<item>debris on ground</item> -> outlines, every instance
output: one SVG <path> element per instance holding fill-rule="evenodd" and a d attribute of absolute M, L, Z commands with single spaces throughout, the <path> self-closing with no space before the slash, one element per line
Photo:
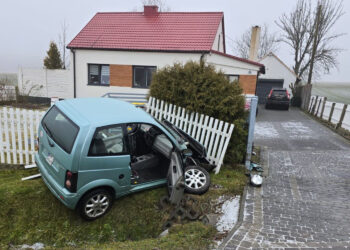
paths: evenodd
<path fill-rule="evenodd" d="M 35 250 L 44 249 L 44 244 L 39 242 L 37 243 L 36 243 L 32 245 L 24 244 L 18 247 L 20 249 L 31 249 Z"/>

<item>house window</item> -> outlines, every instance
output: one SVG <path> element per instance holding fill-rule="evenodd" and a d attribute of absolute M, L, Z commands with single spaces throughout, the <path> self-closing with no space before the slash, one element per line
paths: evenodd
<path fill-rule="evenodd" d="M 95 85 L 108 86 L 110 83 L 110 74 L 109 65 L 95 64 L 88 64 L 88 84 L 91 85 Z"/>
<path fill-rule="evenodd" d="M 239 75 L 226 75 L 227 79 L 231 82 L 229 83 L 238 82 L 239 80 Z"/>
<path fill-rule="evenodd" d="M 156 67 L 154 66 L 134 66 L 133 69 L 133 87 L 138 88 L 149 88 L 150 85 L 152 80 L 152 76 L 155 71 L 156 71 Z"/>

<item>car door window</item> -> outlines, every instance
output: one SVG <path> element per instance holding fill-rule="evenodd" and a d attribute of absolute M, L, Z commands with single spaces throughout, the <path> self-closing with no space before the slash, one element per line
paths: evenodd
<path fill-rule="evenodd" d="M 97 156 L 118 155 L 127 153 L 124 135 L 123 125 L 114 125 L 97 129 L 91 142 L 89 152 L 89 156 Z"/>

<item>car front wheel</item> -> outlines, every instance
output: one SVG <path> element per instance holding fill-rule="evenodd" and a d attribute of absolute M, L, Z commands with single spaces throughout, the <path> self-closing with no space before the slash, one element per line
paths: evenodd
<path fill-rule="evenodd" d="M 80 202 L 78 209 L 80 214 L 84 219 L 89 220 L 94 220 L 100 217 L 101 217 L 107 213 L 111 206 L 113 201 L 110 192 L 104 189 L 97 189 L 90 192 L 85 195 L 84 196 Z"/>
<path fill-rule="evenodd" d="M 210 176 L 208 172 L 203 168 L 199 166 L 189 166 L 187 167 L 186 167 L 184 172 L 185 184 L 185 188 L 186 192 L 193 194 L 201 194 L 205 193 L 209 189 L 210 183 Z"/>

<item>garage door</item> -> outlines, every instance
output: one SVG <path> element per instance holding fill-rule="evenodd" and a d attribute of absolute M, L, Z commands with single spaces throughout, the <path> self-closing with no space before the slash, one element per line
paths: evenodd
<path fill-rule="evenodd" d="M 263 104 L 266 102 L 266 98 L 272 88 L 283 88 L 283 84 L 284 80 L 282 79 L 258 79 L 256 93 L 259 99 L 259 104 Z"/>

